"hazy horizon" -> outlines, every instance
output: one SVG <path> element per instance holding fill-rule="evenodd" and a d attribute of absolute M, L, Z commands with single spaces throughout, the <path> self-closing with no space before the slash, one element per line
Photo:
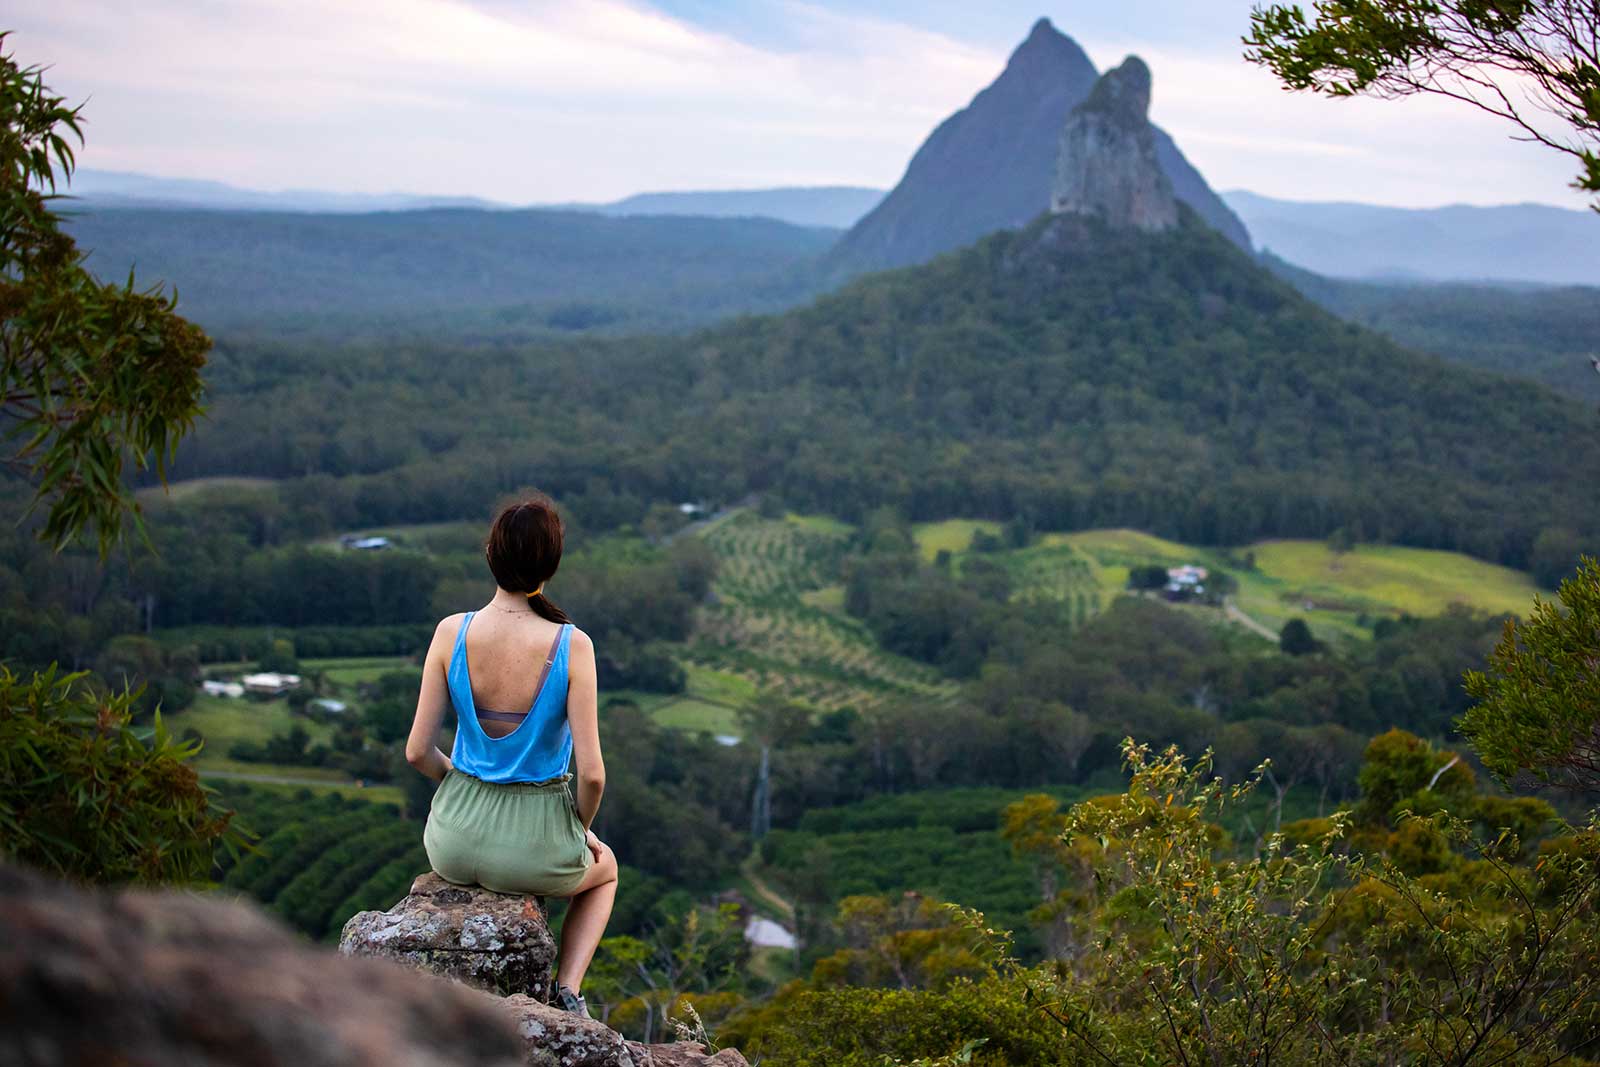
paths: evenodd
<path fill-rule="evenodd" d="M 1299 201 L 1342 200 L 1399 207 L 1532 203 L 1581 209 L 1586 199 L 1568 189 L 1570 160 L 1550 150 L 1511 141 L 1502 123 L 1445 100 L 1335 101 L 1288 93 L 1241 57 L 1249 4 L 1139 0 L 1107 10 L 1084 5 L 1004 3 L 976 11 L 941 2 L 715 4 L 699 0 L 536 2 L 505 0 L 334 0 L 248 0 L 204 12 L 169 0 L 128 8 L 101 0 L 67 0 L 13 14 L 10 48 L 24 63 L 48 65 L 50 85 L 88 108 L 84 168 L 219 182 L 251 190 L 310 189 L 338 193 L 477 197 L 511 204 L 605 202 L 637 193 L 838 185 L 890 188 L 931 128 L 998 76 L 1009 54 L 1041 15 L 1079 42 L 1102 71 L 1137 51 L 1156 74 L 1153 119 L 1167 128 L 1213 186 Z M 1419 124 L 1430 131 L 1426 149 L 1416 143 Z"/>

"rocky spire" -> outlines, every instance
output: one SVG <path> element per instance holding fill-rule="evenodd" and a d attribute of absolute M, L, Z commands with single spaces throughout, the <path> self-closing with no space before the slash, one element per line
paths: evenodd
<path fill-rule="evenodd" d="M 1158 157 L 1155 132 L 1148 119 L 1152 75 L 1143 60 L 1130 55 L 1120 66 L 1102 75 L 1086 99 L 1071 112 L 1063 128 L 1051 201 L 1051 211 L 1099 216 L 1115 227 L 1160 230 L 1174 228 L 1178 221 L 1177 198 Z"/>

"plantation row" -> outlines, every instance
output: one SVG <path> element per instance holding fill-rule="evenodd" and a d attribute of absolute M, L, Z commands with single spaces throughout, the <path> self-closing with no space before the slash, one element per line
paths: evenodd
<path fill-rule="evenodd" d="M 336 937 L 346 920 L 359 910 L 386 909 L 403 896 L 412 879 L 428 868 L 421 842 L 422 824 L 401 819 L 393 806 L 338 795 L 232 786 L 223 791 L 222 801 L 239 812 L 241 823 L 258 837 L 252 852 L 238 857 L 219 857 L 220 883 L 266 905 L 293 926 L 316 940 Z"/>
<path fill-rule="evenodd" d="M 690 660 L 699 665 L 735 673 L 750 680 L 764 692 L 826 710 L 873 705 L 890 698 L 909 697 L 943 704 L 954 698 L 954 689 L 929 668 L 883 651 L 859 621 L 811 602 L 837 588 L 851 533 L 847 527 L 802 521 L 765 519 L 744 510 L 711 527 L 702 536 L 719 560 L 715 602 L 700 609 Z"/>

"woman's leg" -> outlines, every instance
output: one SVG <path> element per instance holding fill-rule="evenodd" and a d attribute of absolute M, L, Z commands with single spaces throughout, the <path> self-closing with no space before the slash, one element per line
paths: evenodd
<path fill-rule="evenodd" d="M 580 993 L 582 981 L 603 935 L 614 904 L 618 878 L 617 862 L 611 849 L 602 843 L 599 856 L 589 868 L 571 898 L 562 926 L 561 941 L 558 958 L 557 982 L 576 993 Z"/>

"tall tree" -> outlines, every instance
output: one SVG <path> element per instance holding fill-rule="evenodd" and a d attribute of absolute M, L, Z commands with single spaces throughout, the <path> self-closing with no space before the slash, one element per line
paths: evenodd
<path fill-rule="evenodd" d="M 82 142 L 81 113 L 43 85 L 40 67 L 23 67 L 5 49 L 6 34 L 0 34 L 0 461 L 29 478 L 47 512 L 40 536 L 58 547 L 91 530 L 104 555 L 121 535 L 125 516 L 138 516 L 138 506 L 124 480 L 126 462 L 163 474 L 177 442 L 201 412 L 201 371 L 211 342 L 201 330 L 175 313 L 176 297 L 157 288 L 136 290 L 132 274 L 123 286 L 101 284 L 85 269 L 84 259 L 53 210 L 58 180 L 69 179 L 74 165 L 73 141 Z"/>
<path fill-rule="evenodd" d="M 1572 156 L 1582 168 L 1573 187 L 1600 194 L 1600 5 L 1591 0 L 1315 0 L 1310 18 L 1299 4 L 1258 6 L 1253 10 L 1251 32 L 1244 39 L 1247 59 L 1272 71 L 1289 88 L 1340 97 L 1367 95 L 1389 98 L 1426 94 L 1462 101 L 1514 124 L 1517 139 L 1535 142 Z"/>
<path fill-rule="evenodd" d="M 1457 724 L 1492 773 L 1507 781 L 1523 773 L 1540 780 L 1600 794 L 1600 561 L 1585 557 L 1577 573 L 1560 584 L 1557 603 L 1538 599 L 1526 622 L 1506 621 L 1503 637 L 1491 655 L 1486 671 L 1467 673 L 1465 683 L 1468 693 L 1479 701 Z"/>
<path fill-rule="evenodd" d="M 52 209 L 58 172 L 69 177 L 73 166 L 72 138 L 81 139 L 81 115 L 43 85 L 40 67 L 23 67 L 4 50 L 6 35 L 0 33 L 0 460 L 34 481 L 35 503 L 48 507 L 40 535 L 58 548 L 92 529 L 104 557 L 121 534 L 125 517 L 138 511 L 123 475 L 126 460 L 163 471 L 175 445 L 200 412 L 201 371 L 210 342 L 200 329 L 175 314 L 175 298 L 150 290 L 103 285 L 93 279 Z M 54 668 L 25 682 L 0 667 L 0 848 L 8 855 L 85 882 L 193 882 L 209 878 L 213 843 L 238 840 L 188 763 L 199 744 L 171 739 L 158 718 L 152 731 L 132 725 L 131 696 L 91 693 L 77 675 L 58 676 Z"/>

